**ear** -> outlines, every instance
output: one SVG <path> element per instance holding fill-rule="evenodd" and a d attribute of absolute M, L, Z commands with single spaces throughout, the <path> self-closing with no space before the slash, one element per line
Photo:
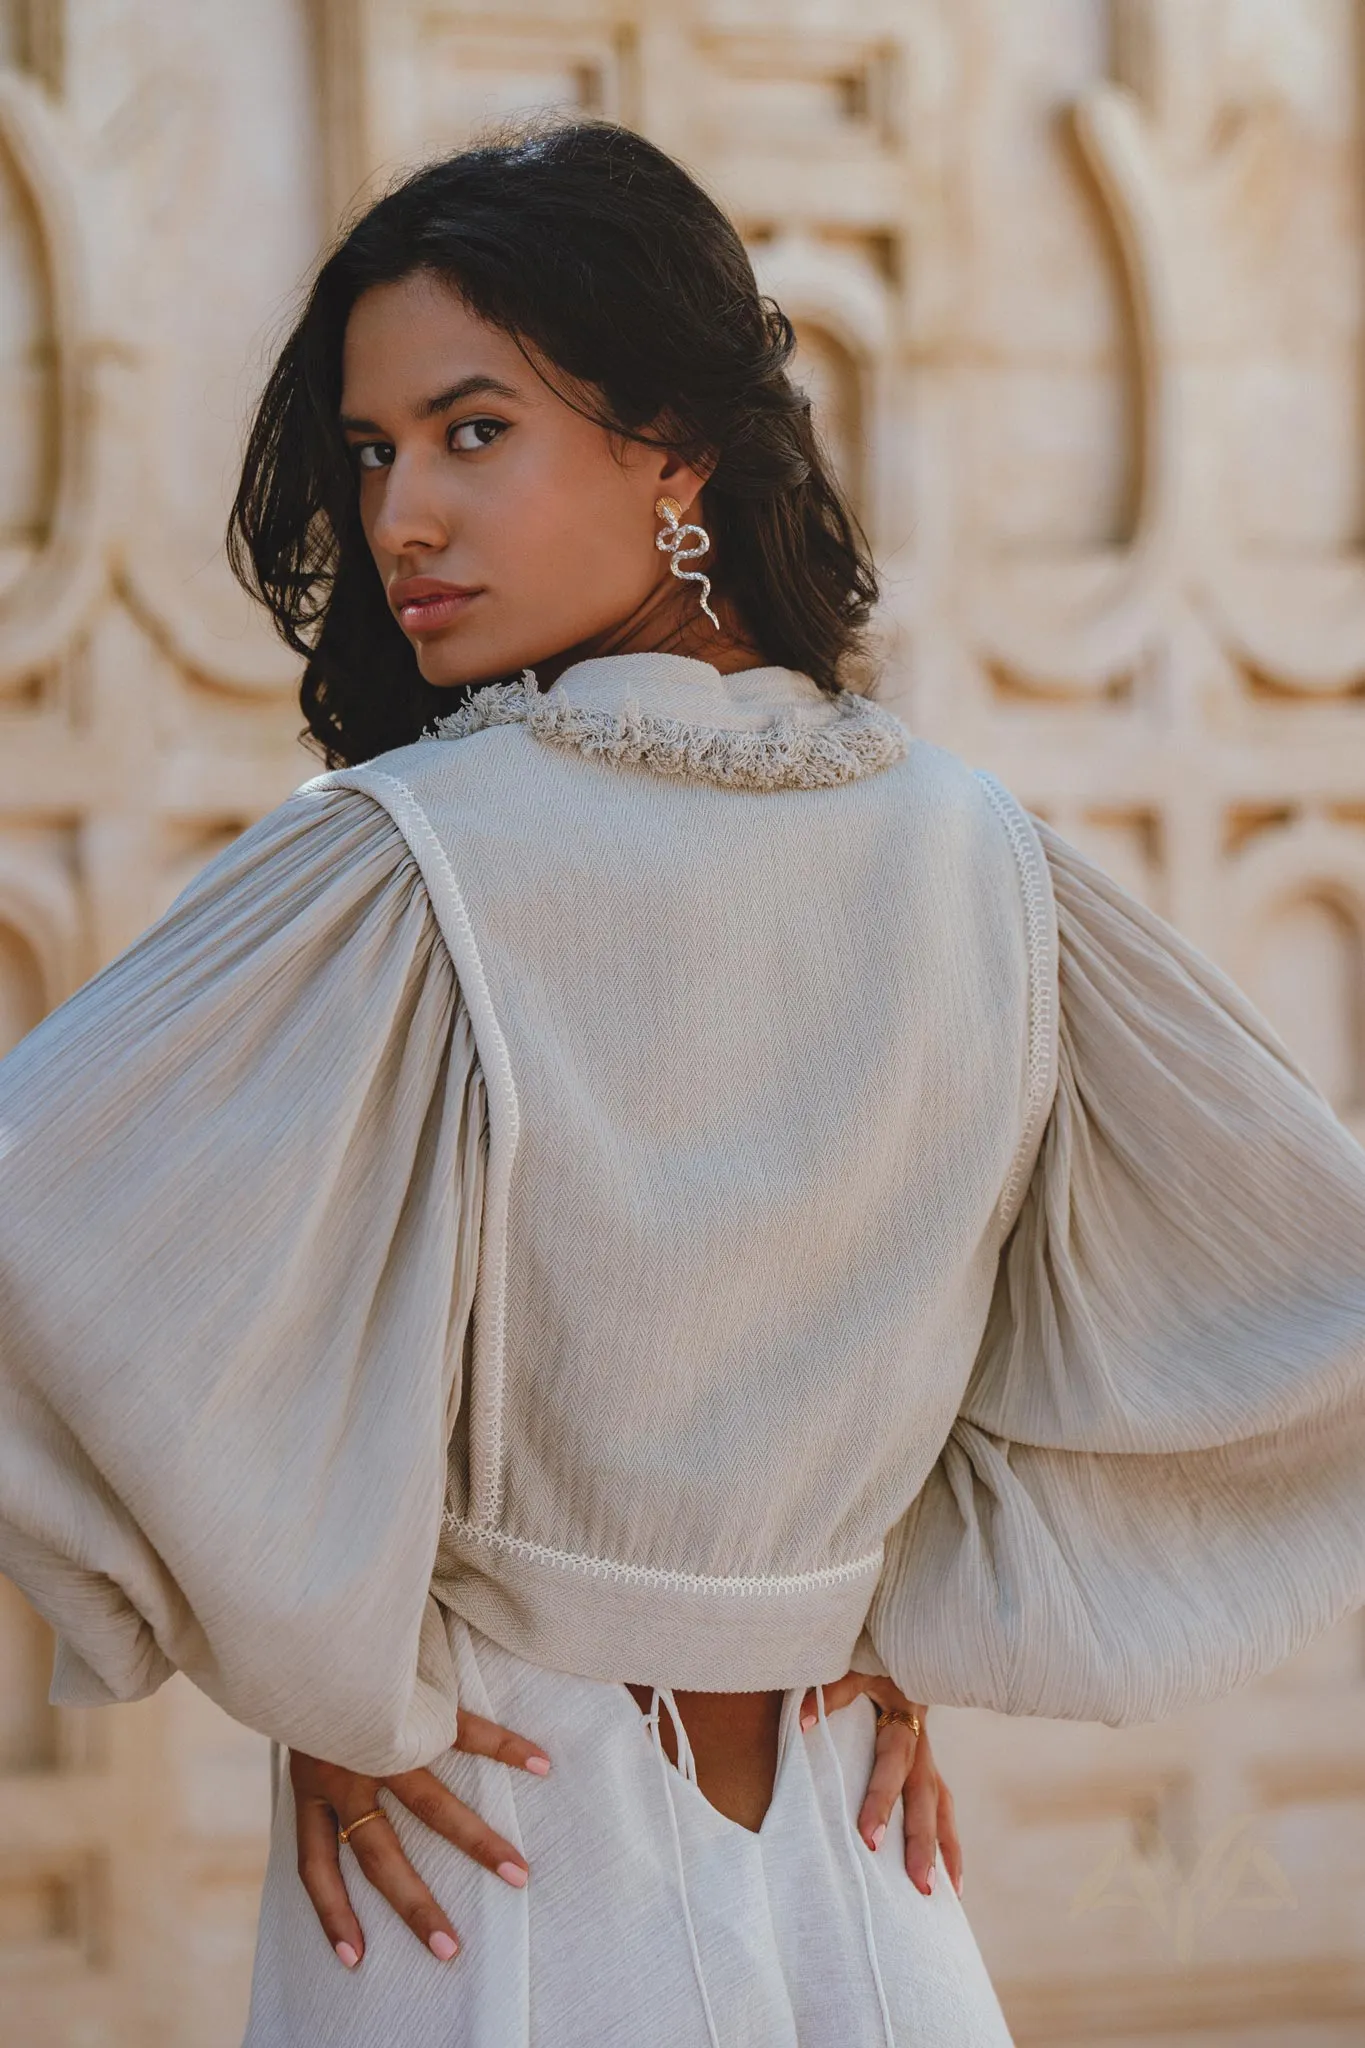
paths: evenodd
<path fill-rule="evenodd" d="M 657 481 L 657 495 L 671 496 L 682 506 L 685 520 L 720 459 L 715 455 L 700 458 L 690 463 L 671 451 L 659 450 L 654 475 Z"/>

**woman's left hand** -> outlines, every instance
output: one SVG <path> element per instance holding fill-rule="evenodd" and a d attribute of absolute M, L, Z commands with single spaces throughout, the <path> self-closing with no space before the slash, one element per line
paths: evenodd
<path fill-rule="evenodd" d="M 935 1768 L 930 1749 L 926 1705 L 909 1701 L 888 1676 L 852 1671 L 823 1689 L 827 1713 L 866 1693 L 879 1708 L 896 1708 L 918 1714 L 920 1725 L 918 1738 L 908 1722 L 889 1722 L 877 1734 L 874 1763 L 858 1824 L 860 1834 L 874 1852 L 880 1847 L 896 1798 L 903 1795 L 906 1870 L 915 1884 L 927 1896 L 933 1889 L 936 1846 L 942 1846 L 944 1868 L 960 1896 L 962 1888 L 962 1853 L 956 1830 L 952 1795 Z M 816 1725 L 817 1714 L 815 1688 L 809 1688 L 801 1704 L 801 1725 L 804 1731 Z"/>

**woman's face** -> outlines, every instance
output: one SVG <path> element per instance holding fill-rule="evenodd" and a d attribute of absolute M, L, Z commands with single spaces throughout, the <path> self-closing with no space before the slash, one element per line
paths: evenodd
<path fill-rule="evenodd" d="M 355 468 L 363 528 L 389 600 L 427 683 L 452 686 L 515 672 L 528 664 L 548 672 L 555 657 L 660 644 L 659 620 L 677 617 L 677 594 L 694 599 L 695 586 L 677 584 L 655 542 L 657 496 L 672 495 L 687 512 L 701 491 L 701 477 L 667 452 L 615 439 L 552 392 L 510 337 L 470 312 L 450 287 L 425 273 L 363 293 L 351 311 L 344 339 L 342 425 Z"/>

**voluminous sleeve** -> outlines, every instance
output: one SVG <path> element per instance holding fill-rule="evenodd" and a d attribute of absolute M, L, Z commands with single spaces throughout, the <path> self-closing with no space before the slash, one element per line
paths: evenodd
<path fill-rule="evenodd" d="M 52 1698 L 75 1705 L 141 1698 L 179 1668 L 236 1718 L 285 1744 L 376 1775 L 424 1763 L 455 1739 L 457 1700 L 446 1635 L 430 1589 L 476 1264 L 485 1141 L 483 1084 L 467 1013 L 414 862 L 385 812 L 355 791 L 303 788 L 242 835 L 200 873 L 159 921 L 0 1061 L 0 1564 L 59 1634 Z"/>
<path fill-rule="evenodd" d="M 867 1628 L 880 1659 L 911 1698 L 1120 1725 L 1146 1722 L 1227 1692 L 1279 1663 L 1365 1601 L 1365 1154 L 1242 992 L 1208 959 L 1042 822 L 1032 818 L 1056 911 L 1056 1087 L 1035 1162 L 1002 1254 L 984 1334 L 956 1421 L 924 1488 L 893 1531 Z"/>

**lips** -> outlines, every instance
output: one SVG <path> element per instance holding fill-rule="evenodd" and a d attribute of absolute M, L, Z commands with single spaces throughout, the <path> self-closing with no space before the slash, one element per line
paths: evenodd
<path fill-rule="evenodd" d="M 389 590 L 389 602 L 404 630 L 410 633 L 434 630 L 447 624 L 457 616 L 481 593 L 478 587 L 461 586 L 431 578 L 409 578 L 395 583 Z"/>

